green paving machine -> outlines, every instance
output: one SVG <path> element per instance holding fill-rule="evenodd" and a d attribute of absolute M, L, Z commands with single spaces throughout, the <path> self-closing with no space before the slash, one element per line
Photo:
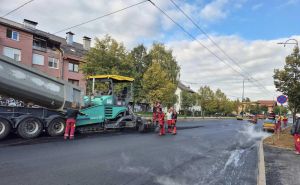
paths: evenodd
<path fill-rule="evenodd" d="M 117 75 L 97 75 L 93 76 L 89 76 L 87 83 L 91 85 L 91 92 L 89 96 L 84 96 L 83 100 L 84 102 L 84 108 L 80 111 L 86 115 L 80 115 L 78 116 L 76 125 L 80 131 L 90 130 L 90 129 L 94 130 L 105 129 L 103 130 L 114 129 L 135 128 L 141 132 L 143 132 L 153 127 L 152 123 L 141 118 L 133 113 L 131 106 L 129 104 L 132 99 L 132 84 L 134 80 L 133 78 Z M 101 84 L 105 84 L 108 88 L 107 91 L 103 92 L 99 91 L 96 87 Z M 120 84 L 122 84 L 123 90 L 117 94 L 115 87 Z M 124 86 L 123 84 L 130 84 L 130 87 Z"/>

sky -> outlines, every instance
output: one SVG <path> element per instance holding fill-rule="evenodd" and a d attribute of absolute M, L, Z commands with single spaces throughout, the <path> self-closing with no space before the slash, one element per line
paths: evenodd
<path fill-rule="evenodd" d="M 219 87 L 231 99 L 241 98 L 243 79 L 245 80 L 245 97 L 249 97 L 251 100 L 274 99 L 282 93 L 276 92 L 272 77 L 275 69 L 283 69 L 285 57 L 292 52 L 293 45 L 284 46 L 276 43 L 283 42 L 289 39 L 296 39 L 300 41 L 300 29 L 299 18 L 300 0 L 177 0 L 173 0 L 186 14 L 192 18 L 203 31 L 216 43 L 218 48 L 174 6 L 170 0 L 152 0 L 157 6 L 163 10 L 178 23 L 191 35 L 197 40 L 191 38 L 150 3 L 146 2 L 126 10 L 89 23 L 82 26 L 57 33 L 60 37 L 65 37 L 66 31 L 71 31 L 75 34 L 74 38 L 76 42 L 82 42 L 82 37 L 87 36 L 92 38 L 101 37 L 108 34 L 124 44 L 129 50 L 141 43 L 150 48 L 153 42 L 160 42 L 165 44 L 173 53 L 181 68 L 180 79 L 183 83 L 196 91 L 202 86 L 208 85 L 215 90 Z M 22 23 L 23 19 L 28 19 L 38 22 L 37 28 L 50 33 L 54 33 L 69 27 L 123 8 L 143 0 L 91 0 L 87 1 L 81 0 L 35 0 L 4 18 Z M 0 17 L 27 1 L 25 0 L 0 0 Z M 247 80 L 254 77 L 255 82 Z M 207 47 L 212 53 L 208 52 Z M 220 49 L 224 50 L 225 54 Z"/>

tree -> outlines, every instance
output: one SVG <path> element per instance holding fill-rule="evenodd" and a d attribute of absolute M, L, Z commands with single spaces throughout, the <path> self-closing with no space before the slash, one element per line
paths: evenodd
<path fill-rule="evenodd" d="M 171 106 L 175 103 L 177 98 L 176 97 L 175 93 L 176 87 L 171 81 L 169 81 L 167 73 L 164 71 L 158 62 L 152 62 L 152 63 L 146 71 L 143 76 L 142 84 L 143 88 L 143 92 L 145 95 L 146 100 L 149 102 L 161 101 L 162 103 L 163 104 L 167 106 Z"/>
<path fill-rule="evenodd" d="M 285 60 L 285 64 L 283 69 L 282 70 L 278 69 L 276 69 L 275 68 L 273 77 L 274 79 L 274 83 L 277 90 L 281 92 L 285 95 L 288 96 L 288 103 L 291 110 L 293 114 L 293 121 L 295 121 L 295 119 L 296 113 L 300 111 L 300 63 L 299 48 L 295 47 L 292 54 L 288 55 Z"/>
<path fill-rule="evenodd" d="M 226 112 L 225 111 L 225 107 L 228 100 L 225 94 L 219 89 L 217 89 L 215 93 L 215 100 L 217 104 L 217 112 L 222 113 Z"/>
<path fill-rule="evenodd" d="M 239 99 L 235 99 L 237 100 L 233 101 L 233 109 L 236 113 L 237 115 L 239 113 L 239 109 L 240 105 L 241 104 Z"/>
<path fill-rule="evenodd" d="M 202 113 L 202 115 L 207 114 L 205 113 L 211 114 L 216 112 L 217 106 L 216 102 L 214 98 L 214 94 L 213 90 L 211 90 L 209 86 L 203 86 L 205 87 L 200 87 L 199 91 L 198 89 L 199 99 L 199 103 L 201 107 Z"/>
<path fill-rule="evenodd" d="M 260 106 L 260 113 L 263 114 L 267 114 L 268 110 L 268 107 L 264 105 L 265 106 Z"/>
<path fill-rule="evenodd" d="M 85 64 L 84 62 L 81 68 L 84 75 L 86 76 L 100 74 L 115 74 L 127 76 L 133 76 L 134 71 L 128 69 L 133 69 L 133 64 L 129 59 L 128 61 L 127 52 L 123 44 L 118 42 L 114 39 L 107 35 L 102 39 L 95 38 L 95 46 L 88 51 L 84 58 Z"/>
<path fill-rule="evenodd" d="M 195 105 L 196 103 L 196 98 L 193 93 L 183 90 L 181 93 L 181 106 L 184 111 L 185 111 L 185 116 L 186 114 L 188 109 Z"/>
<path fill-rule="evenodd" d="M 278 114 L 284 115 L 282 114 L 287 114 L 288 110 L 286 107 L 280 106 L 275 106 L 273 110 L 275 114 L 280 115 Z"/>
<path fill-rule="evenodd" d="M 128 56 L 129 60 L 133 62 L 134 70 L 134 76 L 135 80 L 133 85 L 134 89 L 133 88 L 134 92 L 133 100 L 135 103 L 143 101 L 145 98 L 145 97 L 142 91 L 142 81 L 143 75 L 148 68 L 151 63 L 151 61 L 149 56 L 147 53 L 147 49 L 142 44 L 132 49 Z"/>
<path fill-rule="evenodd" d="M 173 84 L 177 84 L 178 83 L 180 68 L 177 63 L 177 62 L 172 53 L 172 50 L 167 50 L 165 46 L 163 44 L 159 43 L 154 43 L 149 53 L 149 56 L 152 62 L 158 62 L 161 66 L 163 70 L 167 73 L 167 77 Z"/>

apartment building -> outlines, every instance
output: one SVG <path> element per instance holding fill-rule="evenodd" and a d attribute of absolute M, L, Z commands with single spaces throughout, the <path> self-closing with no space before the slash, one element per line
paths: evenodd
<path fill-rule="evenodd" d="M 84 75 L 79 71 L 80 66 L 83 62 L 83 57 L 86 52 L 90 48 L 91 40 L 89 37 L 83 37 L 82 44 L 73 41 L 74 33 L 70 32 L 66 32 L 66 38 L 59 37 L 41 30 L 35 29 L 38 23 L 30 20 L 24 19 L 22 24 L 4 18 L 0 18 L 0 53 L 24 64 L 37 69 L 57 78 L 63 79 L 81 87 L 85 92 L 86 81 L 85 83 Z"/>

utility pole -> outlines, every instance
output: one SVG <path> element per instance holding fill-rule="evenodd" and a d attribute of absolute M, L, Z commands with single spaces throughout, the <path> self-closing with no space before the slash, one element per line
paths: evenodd
<path fill-rule="evenodd" d="M 244 103 L 243 105 L 244 99 L 244 78 L 243 80 L 243 84 L 242 97 L 242 118 L 244 115 Z"/>

